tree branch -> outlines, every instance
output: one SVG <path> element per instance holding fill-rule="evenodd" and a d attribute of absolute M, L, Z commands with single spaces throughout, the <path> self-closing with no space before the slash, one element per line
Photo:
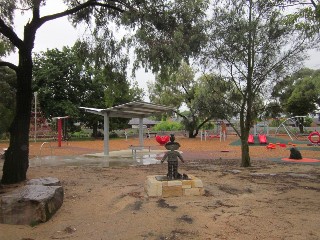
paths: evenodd
<path fill-rule="evenodd" d="M 15 65 L 9 62 L 1 61 L 0 62 L 0 67 L 8 67 L 15 71 L 17 71 L 18 67 Z"/>
<path fill-rule="evenodd" d="M 179 112 L 179 110 L 173 110 L 174 114 L 175 113 L 186 120 L 188 120 L 188 118 L 184 115 Z"/>
<path fill-rule="evenodd" d="M 315 9 L 317 9 L 317 5 L 314 0 L 311 0 L 311 2 Z"/>
<path fill-rule="evenodd" d="M 71 15 L 84 9 L 91 6 L 98 6 L 113 9 L 121 13 L 122 13 L 126 10 L 124 10 L 120 8 L 119 7 L 104 3 L 97 2 L 97 0 L 88 0 L 88 1 L 81 4 L 71 9 L 58 13 L 50 15 L 45 16 L 40 18 L 41 25 L 46 22 L 52 20 L 66 16 Z M 123 3 L 120 4 L 124 5 Z"/>
<path fill-rule="evenodd" d="M 8 26 L 6 24 L 2 18 L 0 16 L 0 33 L 1 33 L 10 40 L 11 43 L 19 49 L 22 47 L 23 43 L 23 42 L 12 29 Z"/>
<path fill-rule="evenodd" d="M 296 43 L 292 50 L 291 50 L 286 53 L 275 63 L 268 69 L 267 69 L 265 73 L 261 74 L 261 75 L 257 80 L 257 82 L 259 82 L 254 89 L 254 92 L 255 94 L 263 83 L 263 79 L 264 79 L 273 71 L 280 65 L 282 64 L 291 57 L 292 57 L 301 52 L 305 50 L 300 48 L 303 44 L 305 40 L 305 39 L 300 42 Z"/>

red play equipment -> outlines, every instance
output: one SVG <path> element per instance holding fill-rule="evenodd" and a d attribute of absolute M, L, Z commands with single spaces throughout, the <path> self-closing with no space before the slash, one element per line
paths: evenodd
<path fill-rule="evenodd" d="M 260 144 L 267 144 L 267 136 L 264 134 L 259 134 L 258 137 Z"/>
<path fill-rule="evenodd" d="M 168 141 L 169 143 L 170 137 L 168 136 L 161 136 L 157 135 L 156 137 L 156 141 L 161 145 L 163 145 L 167 143 Z"/>
<path fill-rule="evenodd" d="M 58 147 L 61 147 L 62 135 L 62 119 L 66 119 L 70 117 L 69 116 L 66 116 L 62 117 L 55 117 L 52 119 L 57 119 L 58 121 L 57 120 L 58 134 Z"/>
<path fill-rule="evenodd" d="M 276 144 L 270 143 L 265 147 L 268 149 L 272 149 L 270 150 L 275 149 L 276 149 Z"/>
<path fill-rule="evenodd" d="M 248 143 L 250 144 L 254 144 L 254 138 L 253 134 L 249 134 L 248 139 Z"/>
<path fill-rule="evenodd" d="M 311 133 L 310 134 L 308 137 L 309 141 L 313 144 L 320 144 L 320 133 L 316 131 L 315 131 Z"/>

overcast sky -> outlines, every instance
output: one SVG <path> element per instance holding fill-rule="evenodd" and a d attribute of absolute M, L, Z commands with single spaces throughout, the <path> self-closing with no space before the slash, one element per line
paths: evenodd
<path fill-rule="evenodd" d="M 81 37 L 83 33 L 83 29 L 74 29 L 68 21 L 66 17 L 58 19 L 46 23 L 38 30 L 36 36 L 34 52 L 46 51 L 48 49 L 56 48 L 60 49 L 64 46 L 72 46 L 77 39 Z M 47 5 L 45 8 L 41 8 L 41 16 L 46 15 L 50 13 L 55 13 L 64 10 L 64 5 L 61 0 L 57 0 L 53 1 L 47 1 Z M 147 73 L 142 69 L 136 73 L 136 79 L 130 79 L 132 80 L 136 80 L 141 88 L 145 89 L 146 94 L 147 92 L 147 81 L 154 80 L 154 76 L 150 73 Z M 309 52 L 310 59 L 305 61 L 305 66 L 311 68 L 316 69 L 320 69 L 320 59 L 319 57 L 320 53 L 313 50 Z M 16 16 L 15 23 L 15 30 L 19 37 L 22 37 L 23 27 L 26 23 L 30 17 L 30 15 L 20 15 L 20 14 Z M 17 54 L 13 54 L 8 57 L 4 59 L 13 63 L 17 64 L 18 60 Z M 145 100 L 148 101 L 147 97 Z M 130 72 L 131 75 L 131 69 Z"/>

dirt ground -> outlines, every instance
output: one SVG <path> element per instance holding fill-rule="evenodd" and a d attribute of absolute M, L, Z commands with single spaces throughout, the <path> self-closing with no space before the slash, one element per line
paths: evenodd
<path fill-rule="evenodd" d="M 253 146 L 249 148 L 253 167 L 240 168 L 241 147 L 229 145 L 236 137 L 229 137 L 226 142 L 220 142 L 218 138 L 208 140 L 176 138 L 181 145 L 182 154 L 187 162 L 179 165 L 179 172 L 194 175 L 203 181 L 205 189 L 205 196 L 163 198 L 145 196 L 144 183 L 148 175 L 164 175 L 166 171 L 166 164 L 118 167 L 78 166 L 47 166 L 31 165 L 28 171 L 28 179 L 43 177 L 56 177 L 61 181 L 65 194 L 63 205 L 48 222 L 34 226 L 10 225 L 0 224 L 0 240 L 88 239 L 93 240 L 143 239 L 147 240 L 211 239 L 291 239 L 312 240 L 320 239 L 319 221 L 320 211 L 320 163 L 307 164 L 281 161 L 281 158 L 289 157 L 290 151 L 286 148 L 267 150 L 265 146 Z M 65 142 L 61 148 L 55 147 L 56 143 L 52 143 L 53 155 L 81 155 L 87 153 L 102 152 L 103 141 L 96 141 Z M 30 142 L 30 162 L 34 161 L 31 157 L 50 155 L 51 150 L 46 143 L 39 153 L 42 142 Z M 138 139 L 119 139 L 110 141 L 110 151 L 128 149 L 128 145 L 138 145 Z M 300 144 L 296 147 L 300 149 L 303 157 L 320 159 L 320 147 L 309 147 L 305 144 Z M 162 149 L 153 138 L 145 140 L 145 144 Z M 2 192 L 14 189 L 19 185 L 1 186 Z M 8 146 L 5 144 L 0 144 L 0 150 Z"/>

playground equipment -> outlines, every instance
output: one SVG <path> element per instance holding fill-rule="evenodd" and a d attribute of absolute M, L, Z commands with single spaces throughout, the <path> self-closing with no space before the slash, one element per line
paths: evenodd
<path fill-rule="evenodd" d="M 255 136 L 259 134 L 263 134 L 262 133 L 268 136 L 269 134 L 269 125 L 265 123 L 261 123 L 259 124 L 255 124 L 253 127 L 253 132 L 254 136 Z"/>
<path fill-rule="evenodd" d="M 206 141 L 207 137 L 212 138 L 219 138 L 221 143 L 222 139 L 225 141 L 227 137 L 227 128 L 226 124 L 222 121 L 216 123 L 217 128 L 216 129 L 216 134 L 211 134 L 211 136 L 207 130 L 202 130 L 200 131 L 201 141 L 203 140 L 203 136 L 205 141 Z"/>
<path fill-rule="evenodd" d="M 249 134 L 248 139 L 248 143 L 250 144 L 254 144 L 254 135 L 253 134 Z"/>
<path fill-rule="evenodd" d="M 208 136 L 208 131 L 206 130 L 200 130 L 200 138 L 202 142 L 204 136 L 204 140 L 206 141 L 206 140 L 209 135 Z"/>
<path fill-rule="evenodd" d="M 267 144 L 267 136 L 264 134 L 259 134 L 258 137 L 260 145 L 261 144 Z"/>
<path fill-rule="evenodd" d="M 70 117 L 68 116 L 64 116 L 62 117 L 56 117 L 52 118 L 53 120 L 57 119 L 58 141 L 58 147 L 61 147 L 62 137 L 62 119 L 67 119 Z M 64 122 L 64 138 L 66 138 L 66 122 Z"/>
<path fill-rule="evenodd" d="M 40 150 L 39 157 L 43 156 L 42 155 L 42 150 L 44 147 L 44 146 L 48 145 L 49 150 L 50 148 L 51 155 L 52 157 L 52 151 L 53 153 L 51 143 L 49 142 L 43 142 L 40 147 Z"/>
<path fill-rule="evenodd" d="M 265 147 L 268 149 L 273 150 L 271 149 L 276 149 L 276 144 L 270 143 Z"/>
<path fill-rule="evenodd" d="M 280 124 L 276 130 L 275 135 L 275 137 L 277 133 L 281 126 L 282 127 L 285 129 L 285 130 L 287 134 L 293 142 L 293 136 L 296 139 L 298 139 L 297 135 L 288 128 L 285 124 L 291 121 L 296 126 L 302 126 L 300 127 L 304 128 L 300 120 L 303 118 L 307 117 L 305 116 L 296 116 L 294 117 L 288 118 L 281 123 Z"/>
<path fill-rule="evenodd" d="M 308 139 L 311 143 L 315 145 L 319 145 L 320 143 L 320 133 L 316 131 L 315 131 L 311 133 L 310 133 L 308 137 Z"/>
<path fill-rule="evenodd" d="M 226 124 L 222 121 L 221 124 L 220 139 L 220 143 L 223 137 L 224 142 L 226 140 L 227 132 L 227 128 Z"/>
<path fill-rule="evenodd" d="M 277 147 L 277 146 L 281 148 L 286 148 L 286 144 L 282 143 L 275 143 L 277 144 L 273 143 L 269 143 L 266 147 L 268 149 L 273 150 L 271 149 L 276 149 Z"/>
<path fill-rule="evenodd" d="M 128 139 L 128 136 L 127 129 L 124 129 L 124 134 L 127 142 Z"/>
<path fill-rule="evenodd" d="M 35 92 L 34 95 L 34 99 L 30 118 L 30 122 L 29 137 L 34 139 L 34 142 L 37 142 L 38 139 L 42 138 L 46 139 L 51 138 L 54 134 L 49 122 L 44 115 L 37 101 L 37 92 Z"/>

